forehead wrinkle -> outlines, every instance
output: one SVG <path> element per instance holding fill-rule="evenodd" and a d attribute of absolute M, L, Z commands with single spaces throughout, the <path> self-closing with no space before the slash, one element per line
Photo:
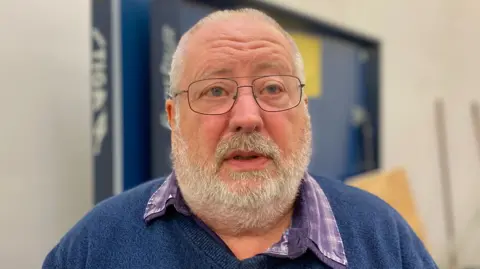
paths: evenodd
<path fill-rule="evenodd" d="M 257 39 L 252 39 L 252 37 L 240 37 L 229 35 L 228 36 L 212 38 L 213 39 L 207 39 L 205 43 L 209 43 L 211 48 L 225 47 L 229 47 L 236 48 L 241 50 L 250 49 L 254 49 L 264 47 L 279 47 L 283 49 L 287 52 L 290 50 L 283 45 L 280 41 L 274 38 L 264 37 Z"/>
<path fill-rule="evenodd" d="M 228 57 L 225 55 L 216 55 L 212 57 L 201 57 L 202 60 L 194 64 L 198 67 L 193 75 L 193 79 L 197 80 L 202 79 L 213 77 L 224 76 L 232 75 L 233 71 L 233 67 L 235 66 L 237 61 Z M 221 65 L 218 61 L 222 61 Z M 223 60 L 227 58 L 227 61 Z"/>
<path fill-rule="evenodd" d="M 245 28 L 245 24 L 237 19 L 232 20 L 228 20 L 221 23 L 217 22 L 211 22 L 199 29 L 193 34 L 191 39 L 187 48 L 193 55 L 197 54 L 196 58 L 196 62 L 189 61 L 194 68 L 193 79 L 204 78 L 213 75 L 218 75 L 222 76 L 231 75 L 238 64 L 246 64 L 260 71 L 267 69 L 266 66 L 253 67 L 253 59 L 265 58 L 258 61 L 266 61 L 271 60 L 279 62 L 278 66 L 285 65 L 282 69 L 291 73 L 293 69 L 294 55 L 290 44 L 284 35 L 275 28 L 268 24 L 260 23 L 261 28 L 269 28 L 269 33 L 254 31 L 259 28 L 250 26 Z M 253 55 L 247 55 L 246 59 L 238 59 L 243 56 L 242 53 L 253 53 Z M 232 26 L 225 28 L 227 22 Z M 275 59 L 271 58 L 272 55 L 276 55 Z M 269 69 L 275 69 L 272 65 Z M 219 70 L 207 70 L 211 68 Z M 219 63 L 224 66 L 219 66 Z"/>
<path fill-rule="evenodd" d="M 207 57 L 200 57 L 202 60 L 195 65 L 201 67 L 195 72 L 194 77 L 195 80 L 213 77 L 231 77 L 239 65 L 249 66 L 251 71 L 255 75 L 261 72 L 265 72 L 271 70 L 274 74 L 283 73 L 288 74 L 293 73 L 293 68 L 292 64 L 284 54 L 273 49 L 269 48 L 253 51 L 240 51 L 223 47 L 221 52 L 215 53 L 211 56 Z M 245 56 L 241 54 L 251 54 L 243 59 L 237 59 Z"/>
<path fill-rule="evenodd" d="M 250 61 L 250 66 L 252 67 L 253 73 L 258 74 L 256 73 L 266 72 L 271 70 L 277 75 L 281 73 L 286 74 L 293 73 L 293 68 L 290 62 L 282 55 L 269 54 L 265 57 L 264 55 L 257 55 L 253 57 Z"/>

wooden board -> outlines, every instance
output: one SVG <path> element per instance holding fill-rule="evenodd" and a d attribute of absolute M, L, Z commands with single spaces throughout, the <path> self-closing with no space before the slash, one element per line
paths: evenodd
<path fill-rule="evenodd" d="M 414 199 L 409 185 L 406 171 L 402 168 L 396 168 L 388 171 L 378 171 L 354 177 L 346 181 L 346 184 L 359 188 L 378 196 L 398 211 L 406 220 L 418 236 L 424 243 L 426 246 L 426 236 L 423 224 L 417 212 Z"/>

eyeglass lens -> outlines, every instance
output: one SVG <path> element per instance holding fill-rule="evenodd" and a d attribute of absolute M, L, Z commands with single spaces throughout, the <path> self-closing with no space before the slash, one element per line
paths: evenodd
<path fill-rule="evenodd" d="M 235 80 L 223 78 L 216 79 L 208 79 L 197 81 L 191 84 L 188 91 L 188 99 L 191 109 L 199 113 L 206 114 L 222 114 L 228 112 L 233 106 L 238 95 L 239 86 Z M 259 106 L 266 111 L 280 111 L 292 108 L 299 103 L 301 94 L 300 83 L 297 77 L 289 76 L 267 76 L 258 78 L 253 80 L 251 85 L 254 97 Z M 240 89 L 246 86 L 241 85 Z"/>

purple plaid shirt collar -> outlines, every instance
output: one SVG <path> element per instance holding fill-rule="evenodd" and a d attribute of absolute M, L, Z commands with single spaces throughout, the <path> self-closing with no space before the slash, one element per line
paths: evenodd
<path fill-rule="evenodd" d="M 303 254 L 308 248 L 323 262 L 333 268 L 346 268 L 347 262 L 343 244 L 335 218 L 329 202 L 321 187 L 308 173 L 305 173 L 300 189 L 300 194 L 296 203 L 291 227 L 284 233 L 280 241 L 267 250 L 265 254 L 278 257 L 295 258 Z M 173 205 L 176 211 L 187 216 L 193 215 L 184 201 L 176 181 L 175 172 L 167 177 L 165 181 L 155 192 L 149 200 L 144 214 L 144 218 L 147 223 L 164 215 L 168 207 Z M 211 234 L 216 236 L 207 226 L 200 222 L 199 224 Z"/>

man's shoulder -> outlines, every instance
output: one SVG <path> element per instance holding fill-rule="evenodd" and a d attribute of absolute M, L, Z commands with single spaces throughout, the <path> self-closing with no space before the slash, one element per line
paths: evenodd
<path fill-rule="evenodd" d="M 98 212 L 106 213 L 107 212 L 115 212 L 119 210 L 124 211 L 133 210 L 137 210 L 141 208 L 145 209 L 148 201 L 151 196 L 162 184 L 166 180 L 163 176 L 162 178 L 153 179 L 141 184 L 134 187 L 119 194 L 109 197 L 95 205 L 89 213 L 94 214 L 94 215 Z"/>
<path fill-rule="evenodd" d="M 327 197 L 331 207 L 335 214 L 338 222 L 351 222 L 353 219 L 355 222 L 364 221 L 363 225 L 375 225 L 379 222 L 386 223 L 394 223 L 405 225 L 406 223 L 402 216 L 391 206 L 386 202 L 377 196 L 371 193 L 356 187 L 350 186 L 339 180 L 329 179 L 317 176 L 312 176 L 318 183 Z M 346 219 L 342 219 L 344 215 Z"/>
<path fill-rule="evenodd" d="M 99 202 L 89 211 L 63 236 L 52 250 L 48 254 L 44 262 L 43 268 L 82 268 L 81 265 L 87 263 L 87 257 L 94 252 L 91 248 L 99 249 L 101 250 L 115 244 L 117 237 L 128 237 L 129 234 L 134 234 L 140 231 L 143 226 L 143 214 L 149 199 L 154 192 L 160 187 L 166 178 L 158 178 L 144 183 L 133 188 Z"/>
<path fill-rule="evenodd" d="M 160 187 L 166 178 L 162 177 L 148 181 L 123 192 L 105 199 L 97 204 L 83 216 L 79 220 L 66 235 L 67 237 L 72 233 L 76 233 L 82 230 L 94 230 L 100 227 L 107 229 L 110 227 L 115 227 L 116 223 L 122 222 L 123 224 L 138 225 L 142 223 L 143 219 L 143 214 L 147 205 L 148 201 L 153 193 Z"/>
<path fill-rule="evenodd" d="M 401 264 L 402 268 L 438 268 L 433 261 L 421 241 L 411 228 L 405 219 L 401 216 L 399 212 L 382 199 L 373 194 L 356 187 L 350 186 L 339 180 L 335 180 L 327 179 L 322 177 L 312 176 L 318 183 L 327 197 L 347 250 L 347 255 L 353 256 L 357 255 L 374 258 L 376 258 L 370 261 L 373 264 L 386 263 L 383 268 L 397 268 Z"/>

